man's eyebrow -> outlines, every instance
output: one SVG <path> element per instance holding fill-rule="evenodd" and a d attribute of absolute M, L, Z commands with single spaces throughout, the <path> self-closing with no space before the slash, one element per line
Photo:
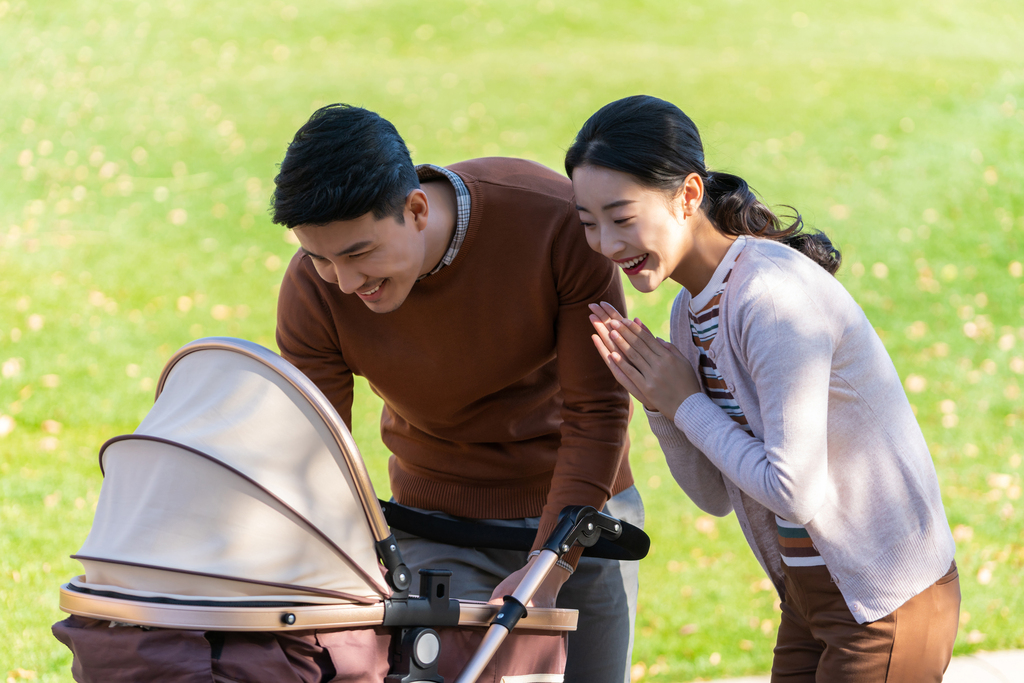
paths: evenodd
<path fill-rule="evenodd" d="M 334 256 L 344 256 L 364 249 L 372 245 L 372 241 L 368 240 L 364 240 L 356 243 L 334 254 Z M 316 254 L 301 246 L 302 251 L 306 254 L 312 257 L 322 259 L 323 257 Z"/>
<path fill-rule="evenodd" d="M 601 210 L 605 211 L 622 206 L 630 204 L 635 203 L 636 200 L 622 199 L 610 203 L 603 206 Z M 578 211 L 585 211 L 589 212 L 589 210 L 582 206 L 577 203 L 576 207 Z"/>

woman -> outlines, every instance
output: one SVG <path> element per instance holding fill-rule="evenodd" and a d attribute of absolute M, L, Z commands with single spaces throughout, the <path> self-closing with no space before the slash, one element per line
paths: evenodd
<path fill-rule="evenodd" d="M 940 681 L 950 658 L 958 621 L 960 594 L 954 546 L 929 451 L 887 352 L 858 305 L 834 277 L 841 256 L 824 234 L 803 232 L 799 213 L 788 227 L 756 198 L 742 178 L 707 170 L 696 125 L 672 103 L 636 95 L 604 106 L 585 123 L 566 155 L 566 170 L 573 182 L 581 221 L 591 247 L 620 265 L 634 287 L 648 293 L 670 278 L 683 286 L 671 309 L 671 343 L 656 338 L 637 320 L 625 320 L 609 304 L 591 305 L 595 344 L 616 379 L 643 403 L 676 481 L 703 511 L 720 516 L 735 511 L 748 543 L 781 595 L 782 615 L 773 662 L 772 681 Z"/>

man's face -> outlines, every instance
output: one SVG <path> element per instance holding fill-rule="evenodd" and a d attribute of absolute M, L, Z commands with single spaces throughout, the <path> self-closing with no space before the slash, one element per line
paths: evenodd
<path fill-rule="evenodd" d="M 311 258 L 320 278 L 338 286 L 344 293 L 357 295 L 369 309 L 378 313 L 386 313 L 397 309 L 404 302 L 424 268 L 425 245 L 422 230 L 418 229 L 410 211 L 406 210 L 403 224 L 392 215 L 377 220 L 371 212 L 352 220 L 337 221 L 324 225 L 301 225 L 292 229 L 303 250 Z"/>

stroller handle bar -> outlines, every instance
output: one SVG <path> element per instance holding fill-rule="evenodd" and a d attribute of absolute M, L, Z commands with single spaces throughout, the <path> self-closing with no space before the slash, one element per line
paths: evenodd
<path fill-rule="evenodd" d="M 511 596 L 505 596 L 502 609 L 492 622 L 480 646 L 454 683 L 475 683 L 502 643 L 521 618 L 527 615 L 526 604 L 531 600 L 560 557 L 578 544 L 585 548 L 595 545 L 604 534 L 611 540 L 618 540 L 623 534 L 623 523 L 588 506 L 570 506 L 563 509 L 556 527 L 542 548 L 536 560 Z M 639 532 L 646 539 L 646 534 Z"/>

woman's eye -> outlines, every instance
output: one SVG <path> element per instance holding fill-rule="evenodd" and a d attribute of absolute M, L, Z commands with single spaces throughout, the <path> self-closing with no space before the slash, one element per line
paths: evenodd
<path fill-rule="evenodd" d="M 623 225 L 632 220 L 632 217 L 628 217 L 624 218 L 621 218 L 613 220 L 615 224 L 619 225 Z"/>

